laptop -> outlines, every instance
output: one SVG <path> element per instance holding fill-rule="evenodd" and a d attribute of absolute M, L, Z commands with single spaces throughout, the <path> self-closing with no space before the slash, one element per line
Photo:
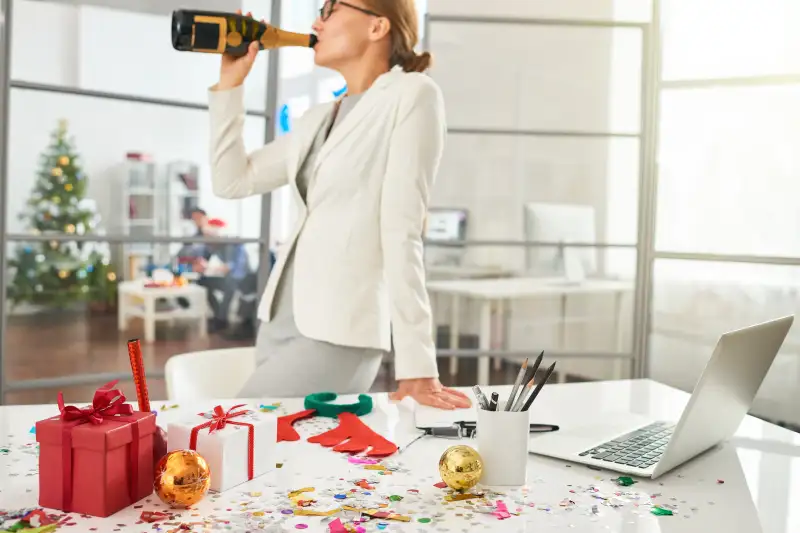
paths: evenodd
<path fill-rule="evenodd" d="M 561 431 L 530 438 L 529 452 L 579 463 L 640 477 L 656 478 L 733 436 L 747 413 L 794 320 L 794 316 L 787 316 L 723 334 L 696 385 L 688 403 L 678 421 L 648 419 L 632 413 L 624 413 L 598 420 L 593 417 L 592 424 L 571 429 L 562 427 Z"/>

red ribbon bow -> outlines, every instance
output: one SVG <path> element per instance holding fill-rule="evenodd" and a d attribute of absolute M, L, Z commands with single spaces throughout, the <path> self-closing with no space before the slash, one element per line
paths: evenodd
<path fill-rule="evenodd" d="M 71 405 L 65 406 L 62 392 L 58 392 L 58 405 L 61 415 L 61 421 L 74 421 L 89 422 L 96 425 L 102 424 L 104 419 L 119 415 L 133 415 L 133 406 L 125 403 L 126 397 L 120 390 L 112 388 L 119 382 L 115 379 L 96 390 L 94 395 L 92 405 L 81 408 Z"/>
<path fill-rule="evenodd" d="M 240 404 L 232 407 L 226 413 L 220 405 L 215 406 L 210 420 L 193 428 L 191 432 L 190 439 L 189 448 L 196 451 L 198 434 L 203 428 L 209 428 L 209 433 L 223 429 L 228 424 L 244 426 L 248 428 L 248 480 L 253 480 L 254 464 L 254 428 L 253 424 L 230 419 L 248 414 L 249 410 L 233 411 L 247 404 Z M 207 413 L 199 413 L 200 416 L 207 416 Z"/>

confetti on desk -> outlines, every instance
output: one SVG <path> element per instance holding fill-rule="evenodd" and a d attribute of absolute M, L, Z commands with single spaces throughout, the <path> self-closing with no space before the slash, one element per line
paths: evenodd
<path fill-rule="evenodd" d="M 334 453 L 329 453 L 329 463 L 323 462 L 320 472 L 309 472 L 304 466 L 304 454 L 275 457 L 285 465 L 271 478 L 260 478 L 243 488 L 210 495 L 194 509 L 174 510 L 166 508 L 156 498 L 146 499 L 133 506 L 135 510 L 113 521 L 69 515 L 59 515 L 59 532 L 74 529 L 85 531 L 129 533 L 216 533 L 220 531 L 254 531 L 273 533 L 299 530 L 356 533 L 428 531 L 432 533 L 492 532 L 502 525 L 514 530 L 570 531 L 570 527 L 585 529 L 587 523 L 629 517 L 656 521 L 691 520 L 694 514 L 711 505 L 708 498 L 687 502 L 667 484 L 641 479 L 638 484 L 626 485 L 615 475 L 592 472 L 579 478 L 579 469 L 566 470 L 556 483 L 540 477 L 529 478 L 528 486 L 498 491 L 479 485 L 464 494 L 434 485 L 440 481 L 433 467 L 428 476 L 402 460 Z M 32 455 L 39 450 L 22 426 L 15 440 L 11 438 L 1 445 L 8 455 L 0 455 L 0 464 L 10 476 L 36 475 Z M 303 439 L 335 426 L 335 421 L 317 418 L 298 422 L 297 428 Z M 19 522 L 28 510 L 0 512 L 0 533 Z M 725 489 L 716 485 L 716 477 L 710 477 L 696 482 L 717 491 Z M 560 482 L 564 476 L 582 479 L 574 484 Z M 35 489 L 31 489 L 30 503 L 35 502 Z M 297 443 L 287 443 L 286 450 L 293 449 Z"/>

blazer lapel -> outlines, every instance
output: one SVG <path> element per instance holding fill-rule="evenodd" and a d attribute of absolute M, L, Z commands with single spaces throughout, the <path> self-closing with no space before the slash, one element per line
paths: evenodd
<path fill-rule="evenodd" d="M 392 80 L 393 76 L 398 75 L 393 70 L 380 76 L 366 92 L 344 119 L 335 127 L 321 148 L 314 165 L 313 169 L 314 175 L 320 166 L 331 153 L 362 121 L 381 101 L 382 92 L 389 86 Z"/>
<path fill-rule="evenodd" d="M 297 128 L 294 133 L 297 139 L 297 143 L 293 143 L 294 148 L 290 162 L 289 173 L 291 183 L 296 189 L 296 181 L 297 175 L 309 154 L 315 139 L 320 129 L 325 123 L 333 107 L 332 103 L 320 107 L 314 110 L 313 114 L 309 113 L 300 120 Z"/>

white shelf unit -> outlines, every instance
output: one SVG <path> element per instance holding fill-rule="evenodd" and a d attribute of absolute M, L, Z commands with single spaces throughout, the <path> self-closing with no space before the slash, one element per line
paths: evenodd
<path fill-rule="evenodd" d="M 199 207 L 200 200 L 199 189 L 199 168 L 195 163 L 184 161 L 173 161 L 166 166 L 165 175 L 168 198 L 167 214 L 168 218 L 168 234 L 172 237 L 182 237 L 196 235 L 197 229 L 191 217 L 192 210 Z M 175 253 L 182 246 L 178 243 L 171 245 Z"/>
<path fill-rule="evenodd" d="M 190 211 L 199 204 L 198 175 L 198 166 L 188 162 L 173 162 L 162 166 L 152 161 L 127 160 L 120 164 L 117 180 L 119 186 L 114 189 L 112 204 L 117 215 L 114 231 L 121 234 L 143 238 L 145 242 L 121 244 L 114 252 L 115 262 L 127 281 L 144 277 L 148 265 L 163 266 L 172 264 L 181 245 L 179 238 L 194 235 L 195 231 Z M 176 237 L 175 243 L 159 243 L 147 242 L 149 237 Z"/>

